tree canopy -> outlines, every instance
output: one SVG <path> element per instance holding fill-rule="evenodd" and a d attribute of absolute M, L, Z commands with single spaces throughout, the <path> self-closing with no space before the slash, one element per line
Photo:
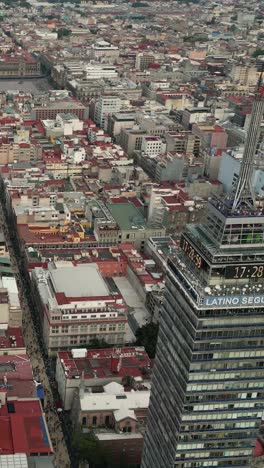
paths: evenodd
<path fill-rule="evenodd" d="M 253 57 L 255 58 L 259 56 L 264 55 L 264 49 L 257 49 L 253 52 L 252 57 Z"/>
<path fill-rule="evenodd" d="M 131 6 L 135 8 L 144 8 L 149 7 L 149 4 L 147 3 L 142 2 L 138 1 L 136 2 L 134 2 Z"/>
<path fill-rule="evenodd" d="M 103 468 L 105 465 L 104 457 L 100 445 L 100 443 L 93 431 L 87 433 L 77 432 L 73 433 L 73 448 L 75 449 L 77 457 L 80 462 L 84 461 L 89 463 L 90 468 Z"/>
<path fill-rule="evenodd" d="M 64 37 L 67 37 L 71 35 L 71 30 L 63 28 L 59 28 L 61 29 L 58 29 L 57 34 L 58 32 L 58 39 L 60 39 Z"/>

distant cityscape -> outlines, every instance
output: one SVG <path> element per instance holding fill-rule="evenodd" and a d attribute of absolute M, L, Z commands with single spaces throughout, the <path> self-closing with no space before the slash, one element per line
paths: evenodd
<path fill-rule="evenodd" d="M 207 2 L 203 0 L 147 1 L 74 1 L 65 3 L 33 0 L 3 0 L 0 9 L 0 468 L 191 468 L 264 467 L 264 112 L 264 2 Z"/>

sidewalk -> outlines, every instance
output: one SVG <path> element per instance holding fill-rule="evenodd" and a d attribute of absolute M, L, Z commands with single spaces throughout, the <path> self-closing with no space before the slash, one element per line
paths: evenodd
<path fill-rule="evenodd" d="M 52 392 L 45 368 L 44 362 L 41 354 L 38 337 L 35 330 L 33 321 L 24 286 L 23 277 L 19 269 L 19 262 L 14 253 L 13 246 L 10 240 L 8 226 L 6 225 L 1 203 L 0 204 L 0 215 L 2 219 L 5 238 L 10 254 L 11 265 L 16 278 L 20 301 L 23 312 L 22 326 L 23 336 L 32 367 L 34 376 L 36 378 L 40 381 L 43 387 L 45 397 L 44 402 L 44 410 L 47 423 L 54 452 L 55 467 L 60 468 L 70 468 L 71 466 L 68 451 L 66 446 L 60 421 L 54 404 Z"/>

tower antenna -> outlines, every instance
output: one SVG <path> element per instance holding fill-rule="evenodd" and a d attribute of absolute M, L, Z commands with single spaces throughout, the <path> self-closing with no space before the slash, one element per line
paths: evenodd
<path fill-rule="evenodd" d="M 234 194 L 232 207 L 232 211 L 235 211 L 241 204 L 245 205 L 254 210 L 256 206 L 255 193 L 252 184 L 252 177 L 254 161 L 256 151 L 259 139 L 264 109 L 264 93 L 263 78 L 264 64 L 263 62 L 256 90 L 253 103 L 250 123 L 246 139 L 245 146 L 241 163 L 241 170 L 236 184 L 232 192 Z"/>

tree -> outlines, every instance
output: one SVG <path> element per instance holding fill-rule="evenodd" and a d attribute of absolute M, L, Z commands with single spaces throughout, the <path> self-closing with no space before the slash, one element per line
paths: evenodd
<path fill-rule="evenodd" d="M 110 348 L 113 346 L 109 344 L 103 339 L 100 339 L 95 336 L 95 337 L 90 340 L 88 345 L 85 346 L 86 348 L 91 349 L 99 349 Z"/>
<path fill-rule="evenodd" d="M 136 332 L 136 337 L 137 339 L 136 344 L 140 346 L 144 346 L 145 349 L 150 358 L 154 358 L 155 357 L 158 332 L 159 327 L 157 323 L 151 322 L 139 328 Z"/>
<path fill-rule="evenodd" d="M 58 29 L 57 34 L 58 32 L 58 39 L 60 39 L 64 37 L 67 37 L 71 35 L 71 30 L 63 28 L 59 28 L 61 29 Z"/>
<path fill-rule="evenodd" d="M 29 9 L 31 8 L 31 4 L 29 2 L 25 1 L 20 1 L 19 7 L 20 5 L 20 7 Z"/>
<path fill-rule="evenodd" d="M 88 462 L 90 468 L 102 468 L 105 466 L 105 462 L 102 450 L 101 451 L 100 443 L 93 431 L 88 433 L 76 432 L 73 435 L 73 448 L 75 449 L 79 462 L 84 461 Z"/>
<path fill-rule="evenodd" d="M 149 7 L 149 4 L 143 2 L 137 1 L 139 2 L 134 2 L 131 6 L 135 8 L 144 8 Z"/>
<path fill-rule="evenodd" d="M 259 56 L 264 55 L 264 49 L 257 49 L 253 52 L 252 57 L 253 57 L 255 58 Z"/>

